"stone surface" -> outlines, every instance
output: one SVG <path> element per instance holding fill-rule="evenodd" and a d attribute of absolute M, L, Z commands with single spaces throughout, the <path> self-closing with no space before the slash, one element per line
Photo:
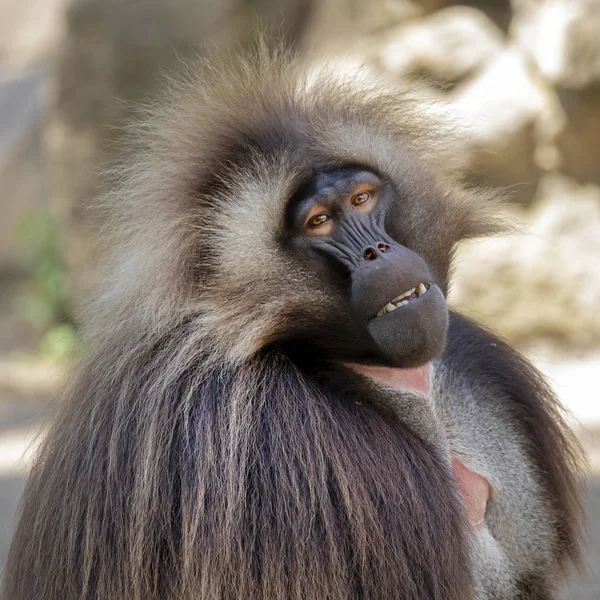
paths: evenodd
<path fill-rule="evenodd" d="M 389 31 L 381 43 L 380 60 L 383 69 L 400 77 L 417 77 L 439 89 L 448 89 L 470 76 L 480 69 L 500 51 L 503 45 L 503 34 L 481 11 L 463 6 L 456 6 L 440 11 L 420 20 L 412 21 Z"/>
<path fill-rule="evenodd" d="M 582 90 L 571 90 L 565 89 L 559 90 L 559 97 L 565 117 L 565 123 L 556 136 L 556 145 L 559 152 L 562 172 L 582 182 L 600 183 L 600 85 Z"/>
<path fill-rule="evenodd" d="M 543 125 L 556 119 L 554 113 L 557 109 L 552 90 L 539 81 L 532 77 L 521 54 L 513 48 L 508 48 L 494 56 L 476 77 L 460 86 L 450 95 L 451 109 L 450 117 L 456 119 L 457 125 L 462 128 L 463 151 L 467 154 L 467 170 L 471 180 L 504 189 L 510 199 L 523 204 L 531 203 L 541 171 L 535 155 Z"/>
<path fill-rule="evenodd" d="M 581 181 L 600 183 L 600 177 L 600 66 L 600 3 L 596 0 L 513 0 L 515 14 L 510 32 L 511 37 L 528 58 L 531 64 L 545 80 L 556 88 L 564 120 L 555 140 L 561 171 Z"/>
<path fill-rule="evenodd" d="M 371 0 L 367 2 L 355 2 L 355 0 L 322 0 L 311 3 L 311 8 L 304 45 L 307 50 L 315 49 L 319 52 L 331 50 L 340 53 L 354 53 L 361 44 L 364 37 L 371 34 L 378 34 L 385 31 L 401 22 L 421 16 L 424 12 L 418 1 L 414 0 Z"/>
<path fill-rule="evenodd" d="M 454 5 L 465 5 L 471 7 L 476 8 L 486 15 L 504 31 L 506 31 L 511 19 L 511 13 L 510 0 L 419 0 L 419 4 L 428 12 L 433 12 Z"/>
<path fill-rule="evenodd" d="M 600 343 L 600 269 L 600 189 L 594 186 L 581 186 L 569 180 L 549 176 L 543 179 L 535 206 L 529 214 L 521 213 L 525 219 L 524 232 L 465 244 L 458 252 L 455 285 L 451 298 L 453 304 L 476 316 L 513 341 L 525 345 L 536 339 L 547 339 L 565 350 L 578 347 L 598 347 Z"/>
<path fill-rule="evenodd" d="M 0 64 L 4 68 L 16 71 L 38 67 L 49 62 L 63 33 L 63 15 L 68 0 L 2 0 L 0 4 Z"/>
<path fill-rule="evenodd" d="M 44 173 L 43 150 L 44 107 L 43 94 L 44 75 L 40 70 L 11 76 L 0 77 L 0 278 L 3 271 L 25 270 L 27 266 L 24 258 L 23 241 L 19 236 L 19 230 L 24 218 L 48 208 L 48 196 Z"/>
<path fill-rule="evenodd" d="M 560 87 L 571 89 L 583 89 L 600 81 L 600 38 L 597 33 L 600 29 L 600 3 L 596 0 L 512 0 L 514 15 L 509 34 L 528 55 L 542 76 L 548 81 Z"/>

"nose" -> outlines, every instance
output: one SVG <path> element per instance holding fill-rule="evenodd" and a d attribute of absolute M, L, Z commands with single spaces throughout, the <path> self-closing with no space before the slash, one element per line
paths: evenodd
<path fill-rule="evenodd" d="M 363 252 L 363 256 L 364 260 L 372 261 L 382 254 L 383 254 L 389 250 L 389 245 L 383 242 L 379 242 L 374 246 L 370 246 L 366 248 Z"/>

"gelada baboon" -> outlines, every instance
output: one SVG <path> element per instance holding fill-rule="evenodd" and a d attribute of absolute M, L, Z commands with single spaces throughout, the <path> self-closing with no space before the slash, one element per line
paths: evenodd
<path fill-rule="evenodd" d="M 581 515 L 578 453 L 555 399 L 536 371 L 508 345 L 446 307 L 452 249 L 459 240 L 485 233 L 489 221 L 483 196 L 457 189 L 434 175 L 411 103 L 372 84 L 326 70 L 312 72 L 280 54 L 241 60 L 203 71 L 202 82 L 181 84 L 148 120 L 133 163 L 125 169 L 111 198 L 116 214 L 108 229 L 118 229 L 111 277 L 91 312 L 89 348 L 40 452 L 27 485 L 5 576 L 4 600 L 390 600 L 549 599 L 572 562 L 578 562 Z"/>

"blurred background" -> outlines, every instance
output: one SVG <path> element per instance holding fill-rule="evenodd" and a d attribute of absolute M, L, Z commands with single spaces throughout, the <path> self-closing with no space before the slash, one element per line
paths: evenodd
<path fill-rule="evenodd" d="M 161 84 L 161 76 L 210 51 L 251 43 L 259 27 L 320 61 L 336 59 L 363 65 L 385 78 L 417 88 L 424 105 L 448 122 L 448 154 L 439 159 L 468 180 L 502 189 L 509 200 L 503 210 L 522 224 L 520 232 L 466 245 L 459 251 L 451 303 L 500 332 L 530 357 L 548 376 L 571 413 L 571 420 L 590 456 L 590 537 L 588 574 L 577 578 L 563 598 L 582 600 L 600 597 L 600 0 L 249 0 L 0 0 L 0 570 L 5 559 L 13 524 L 13 517 L 36 439 L 52 409 L 52 401 L 74 359 L 80 310 L 98 278 L 97 214 L 90 206 L 103 188 L 102 170 L 119 159 L 119 141 L 136 102 L 151 99 Z"/>

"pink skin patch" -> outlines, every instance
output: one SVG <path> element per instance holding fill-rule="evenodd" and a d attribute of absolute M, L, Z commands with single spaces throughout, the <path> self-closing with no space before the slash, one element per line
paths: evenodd
<path fill-rule="evenodd" d="M 374 366 L 369 366 L 354 364 L 348 364 L 349 367 L 355 371 L 368 376 L 380 382 L 381 384 L 398 389 L 415 390 L 427 395 L 429 391 L 429 364 L 416 368 L 403 369 Z"/>
<path fill-rule="evenodd" d="M 481 528 L 484 522 L 486 508 L 491 492 L 490 484 L 484 477 L 468 468 L 451 451 L 451 460 L 453 473 L 461 495 L 470 527 L 474 530 Z M 429 391 L 429 364 L 417 368 L 405 369 L 347 364 L 355 371 L 372 378 L 384 385 L 398 389 L 414 390 L 427 395 Z"/>
<path fill-rule="evenodd" d="M 484 522 L 487 504 L 491 493 L 491 488 L 488 481 L 482 476 L 472 471 L 459 461 L 453 453 L 451 453 L 452 466 L 453 472 L 459 488 L 465 508 L 469 524 L 473 530 L 477 530 L 482 527 Z"/>

